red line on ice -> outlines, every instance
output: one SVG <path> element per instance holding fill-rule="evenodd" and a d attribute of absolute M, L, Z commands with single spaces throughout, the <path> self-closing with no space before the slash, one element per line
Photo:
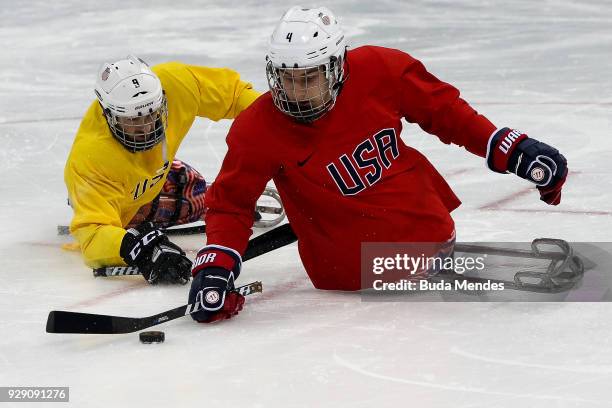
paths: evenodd
<path fill-rule="evenodd" d="M 88 299 L 78 302 L 67 307 L 67 309 L 75 309 L 79 307 L 85 307 L 90 306 L 137 289 L 144 288 L 149 285 L 142 281 L 132 283 L 125 287 Z M 298 279 L 281 284 L 268 291 L 264 285 L 264 291 L 248 301 L 251 303 L 255 303 L 266 300 L 276 296 L 281 293 L 285 292 L 290 289 L 294 289 L 310 279 L 306 276 L 305 276 Z"/>
<path fill-rule="evenodd" d="M 267 300 L 285 292 L 290 289 L 294 289 L 299 287 L 305 282 L 310 282 L 308 276 L 303 276 L 299 278 L 288 282 L 280 284 L 276 286 L 271 290 L 267 290 L 264 284 L 263 292 L 252 298 L 253 299 L 249 298 L 248 303 L 255 303 Z"/>
<path fill-rule="evenodd" d="M 537 193 L 536 187 L 531 186 L 517 192 L 512 193 L 505 197 L 488 203 L 477 208 L 481 210 L 514 211 L 510 209 L 502 209 L 501 207 L 515 200 L 528 194 L 533 191 L 533 192 Z M 601 211 L 592 211 L 570 210 L 537 210 L 519 209 L 518 212 L 526 212 L 533 211 L 531 212 L 566 213 L 586 214 L 597 215 L 609 215 L 611 212 Z M 570 171 L 567 178 L 569 179 L 575 176 L 583 173 L 580 171 Z"/>
<path fill-rule="evenodd" d="M 507 204 L 534 191 L 533 187 L 529 187 L 524 189 L 517 192 L 511 194 L 503 198 L 491 202 L 478 207 L 479 210 L 495 210 L 502 206 Z"/>
<path fill-rule="evenodd" d="M 446 179 L 453 178 L 471 171 L 476 170 L 473 168 L 464 168 L 460 169 L 457 169 L 451 172 L 444 174 L 444 178 Z"/>
<path fill-rule="evenodd" d="M 69 309 L 90 306 L 95 304 L 123 294 L 137 289 L 142 288 L 148 285 L 144 280 L 140 280 L 140 281 L 132 283 L 126 286 L 104 294 L 99 295 L 95 297 L 78 302 L 67 307 Z"/>
<path fill-rule="evenodd" d="M 583 210 L 566 210 L 544 209 L 525 209 L 495 208 L 479 208 L 489 211 L 496 211 L 519 212 L 544 213 L 559 213 L 566 214 L 589 215 L 612 215 L 612 211 L 601 211 L 593 210 L 595 211 Z"/>
<path fill-rule="evenodd" d="M 505 205 L 519 198 L 528 194 L 534 190 L 532 187 L 522 190 L 511 194 L 503 198 L 478 207 L 479 210 L 490 211 L 500 211 L 526 213 L 556 213 L 563 214 L 586 215 L 598 215 L 607 216 L 612 215 L 612 211 L 592 210 L 582 210 L 560 209 L 549 208 L 547 209 L 537 209 L 515 208 L 504 208 Z"/>
<path fill-rule="evenodd" d="M 601 102 L 585 101 L 565 102 L 561 101 L 557 102 L 552 101 L 534 102 L 518 102 L 496 101 L 483 101 L 477 102 L 475 101 L 471 104 L 488 105 L 515 105 L 519 106 L 528 105 L 560 105 L 577 106 L 588 105 L 607 106 L 612 105 L 612 102 Z"/>

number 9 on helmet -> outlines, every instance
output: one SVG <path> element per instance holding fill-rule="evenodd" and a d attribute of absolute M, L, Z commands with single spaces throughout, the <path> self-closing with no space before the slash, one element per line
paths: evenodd
<path fill-rule="evenodd" d="M 277 25 L 269 41 L 266 70 L 269 85 L 274 104 L 282 112 L 303 123 L 311 122 L 319 118 L 332 108 L 346 78 L 344 69 L 346 52 L 346 42 L 344 32 L 333 14 L 325 7 L 306 9 L 296 6 L 286 12 Z"/>
<path fill-rule="evenodd" d="M 104 63 L 98 73 L 95 88 L 95 93 L 102 108 L 112 134 L 125 148 L 132 152 L 138 152 L 150 149 L 164 139 L 167 122 L 167 101 L 160 80 L 144 61 L 137 57 L 131 55 L 114 63 Z"/>

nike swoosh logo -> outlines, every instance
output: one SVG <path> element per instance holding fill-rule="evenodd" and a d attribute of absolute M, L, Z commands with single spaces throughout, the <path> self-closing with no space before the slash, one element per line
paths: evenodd
<path fill-rule="evenodd" d="M 314 152 L 311 152 L 309 156 L 304 159 L 305 160 L 299 161 L 297 163 L 298 167 L 301 167 L 305 165 L 310 159 L 313 156 Z"/>

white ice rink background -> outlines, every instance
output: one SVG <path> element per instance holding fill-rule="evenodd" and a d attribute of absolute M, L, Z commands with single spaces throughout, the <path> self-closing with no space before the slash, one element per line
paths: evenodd
<path fill-rule="evenodd" d="M 248 298 L 244 311 L 234 320 L 203 326 L 186 317 L 158 327 L 167 333 L 164 345 L 140 345 L 137 335 L 52 335 L 44 332 L 47 313 L 53 309 L 143 317 L 186 303 L 188 287 L 150 287 L 139 277 L 94 279 L 77 254 L 59 249 L 69 238 L 56 236 L 56 225 L 70 222 L 62 170 L 80 118 L 93 99 L 93 79 L 99 64 L 133 53 L 154 64 L 171 60 L 236 69 L 259 90 L 266 90 L 264 59 L 267 36 L 289 3 L 266 1 L 15 1 L 0 0 L 0 195 L 0 386 L 70 386 L 70 407 L 398 407 L 612 407 L 612 304 L 602 303 L 362 303 L 358 294 L 316 291 L 308 280 L 293 245 L 245 263 L 239 282 L 263 280 L 265 293 Z M 399 48 L 422 60 L 432 73 L 460 88 L 465 99 L 499 126 L 516 127 L 564 152 L 571 170 L 560 207 L 545 206 L 534 189 L 517 177 L 490 173 L 481 159 L 455 146 L 447 146 L 412 125 L 405 126 L 402 139 L 427 155 L 447 179 L 464 203 L 454 214 L 459 241 L 519 241 L 545 236 L 575 241 L 609 241 L 612 228 L 612 130 L 612 1 L 512 1 L 336 1 L 327 3 L 347 29 L 351 45 L 373 44 Z M 197 120 L 177 155 L 213 180 L 220 166 L 230 121 Z M 204 242 L 203 236 L 176 239 L 192 256 Z M 0 407 L 42 406 L 34 403 L 0 403 Z"/>

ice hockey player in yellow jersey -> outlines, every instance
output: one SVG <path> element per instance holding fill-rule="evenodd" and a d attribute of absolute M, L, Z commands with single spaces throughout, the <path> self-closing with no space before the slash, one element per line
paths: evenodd
<path fill-rule="evenodd" d="M 157 65 L 151 68 L 138 57 L 130 56 L 114 63 L 105 63 L 98 72 L 95 89 L 97 100 L 89 108 L 80 125 L 65 167 L 64 177 L 74 214 L 70 227 L 80 246 L 85 263 L 92 268 L 126 265 L 138 267 L 148 282 L 187 282 L 190 276 L 191 262 L 180 247 L 171 242 L 158 228 L 203 218 L 203 198 L 206 184 L 202 176 L 190 166 L 175 159 L 176 152 L 196 117 L 204 117 L 215 121 L 234 118 L 259 96 L 250 84 L 242 81 L 236 72 L 223 68 L 210 68 L 174 62 Z"/>

